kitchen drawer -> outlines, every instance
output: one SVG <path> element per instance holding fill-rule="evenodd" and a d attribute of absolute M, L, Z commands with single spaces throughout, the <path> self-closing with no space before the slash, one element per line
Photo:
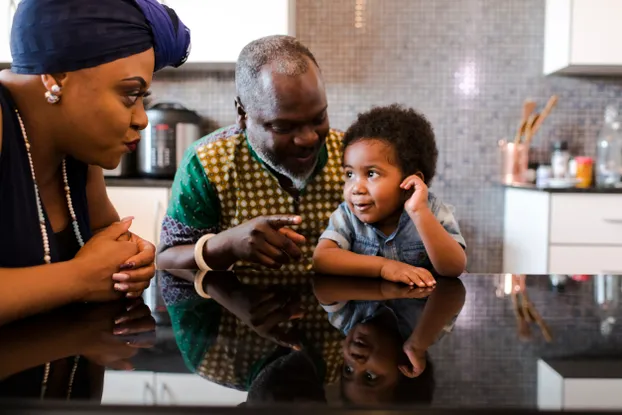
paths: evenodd
<path fill-rule="evenodd" d="M 610 247 L 598 246 L 554 246 L 550 246 L 549 257 L 549 273 L 554 274 L 617 274 L 622 275 L 622 246 L 614 246 Z"/>
<path fill-rule="evenodd" d="M 550 232 L 550 244 L 618 244 L 622 246 L 622 194 L 554 194 L 551 201 Z"/>

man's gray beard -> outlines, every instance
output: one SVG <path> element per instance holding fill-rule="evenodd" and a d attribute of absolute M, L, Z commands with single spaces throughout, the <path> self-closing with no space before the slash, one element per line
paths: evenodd
<path fill-rule="evenodd" d="M 295 189 L 300 190 L 304 189 L 305 185 L 315 169 L 318 161 L 316 161 L 307 171 L 300 173 L 295 173 L 288 170 L 274 160 L 273 155 L 268 152 L 264 147 L 260 145 L 252 139 L 250 135 L 246 136 L 251 147 L 263 162 L 264 162 L 273 170 L 291 180 Z"/>

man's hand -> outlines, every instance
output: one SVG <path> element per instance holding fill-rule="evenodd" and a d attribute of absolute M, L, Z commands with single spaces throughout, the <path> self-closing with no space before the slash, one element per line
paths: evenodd
<path fill-rule="evenodd" d="M 208 284 L 207 289 L 212 298 L 232 313 L 259 335 L 280 345 L 297 350 L 301 349 L 301 345 L 296 333 L 281 324 L 290 321 L 302 318 L 304 314 L 302 309 L 299 295 L 285 292 L 279 287 L 265 288 L 243 284 L 233 276 L 224 277 L 217 275 L 207 278 Z"/>
<path fill-rule="evenodd" d="M 227 236 L 231 241 L 231 250 L 237 259 L 260 264 L 271 268 L 278 269 L 284 264 L 299 260 L 303 254 L 298 246 L 305 242 L 305 237 L 286 227 L 290 225 L 297 225 L 301 223 L 301 217 L 293 215 L 273 215 L 271 216 L 262 216 L 255 218 L 227 231 Z"/>

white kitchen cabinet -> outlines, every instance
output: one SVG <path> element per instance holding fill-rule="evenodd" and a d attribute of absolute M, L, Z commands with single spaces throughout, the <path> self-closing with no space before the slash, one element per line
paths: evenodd
<path fill-rule="evenodd" d="M 18 4 L 19 4 L 20 0 L 0 0 L 0 64 L 8 64 L 12 61 L 10 49 L 10 33 L 14 14 Z"/>
<path fill-rule="evenodd" d="M 164 373 L 156 373 L 156 381 L 158 405 L 183 405 L 214 406 L 237 405 L 242 402 L 246 401 L 247 393 L 238 390 L 232 389 L 213 383 L 197 375 Z"/>
<path fill-rule="evenodd" d="M 571 360 L 546 361 L 539 359 L 537 365 L 537 395 L 538 411 L 574 411 L 581 410 L 585 411 L 594 410 L 610 411 L 622 409 L 622 366 L 618 360 L 581 360 L 575 359 Z"/>
<path fill-rule="evenodd" d="M 575 74 L 622 74 L 622 50 L 619 46 L 619 40 L 622 36 L 622 1 L 618 0 L 546 0 L 544 74 L 556 73 Z"/>
<path fill-rule="evenodd" d="M 574 193 L 552 192 L 534 189 L 523 189 L 508 187 L 505 192 L 503 272 L 518 274 L 622 274 L 622 193 L 601 194 L 595 193 Z"/>
<path fill-rule="evenodd" d="M 104 380 L 104 388 L 102 398 L 102 405 L 147 405 L 170 406 L 232 406 L 246 401 L 247 393 L 219 385 L 209 381 L 195 374 L 176 374 L 170 373 L 136 372 L 114 371 L 106 370 Z"/>
<path fill-rule="evenodd" d="M 135 216 L 130 230 L 141 237 L 157 245 L 159 242 L 160 228 L 167 209 L 170 190 L 166 187 L 126 187 L 108 186 L 107 189 L 108 196 L 121 218 L 129 216 Z"/>
<path fill-rule="evenodd" d="M 591 274 L 622 275 L 622 246 L 593 246 L 585 245 L 569 246 L 551 245 L 549 249 L 549 269 L 554 270 L 556 274 L 572 275 L 575 274 Z"/>
<path fill-rule="evenodd" d="M 215 0 L 161 0 L 162 3 L 174 9 L 186 26 L 190 28 L 192 39 L 191 52 L 187 62 L 181 69 L 216 69 L 233 67 L 242 48 L 251 41 L 264 36 L 280 34 L 295 36 L 295 0 L 271 0 L 267 1 L 247 0 L 231 0 L 227 1 Z M 0 64 L 7 64 L 11 62 L 9 42 L 10 23 L 15 9 L 20 0 L 0 0 Z"/>
<path fill-rule="evenodd" d="M 132 372 L 116 371 L 106 370 L 104 377 L 104 384 L 102 396 L 102 404 L 111 405 L 156 405 L 155 373 L 151 372 Z"/>
<path fill-rule="evenodd" d="M 227 1 L 215 0 L 166 0 L 164 3 L 173 8 L 186 26 L 190 28 L 192 40 L 191 52 L 187 62 L 183 67 L 189 68 L 212 64 L 231 64 L 235 63 L 242 48 L 251 41 L 265 36 L 278 34 L 289 35 L 295 35 L 295 0 L 272 0 L 268 1 L 246 0 L 231 0 Z"/>

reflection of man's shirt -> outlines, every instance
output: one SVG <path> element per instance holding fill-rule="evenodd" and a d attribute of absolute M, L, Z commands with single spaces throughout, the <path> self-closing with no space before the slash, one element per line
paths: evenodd
<path fill-rule="evenodd" d="M 293 228 L 308 239 L 302 249 L 305 259 L 299 263 L 283 266 L 283 272 L 298 272 L 310 269 L 312 252 L 323 229 L 327 226 L 329 217 L 342 200 L 343 178 L 341 171 L 341 133 L 335 130 L 330 131 L 319 154 L 316 168 L 299 197 L 295 198 L 281 188 L 275 176 L 248 144 L 245 130 L 232 126 L 214 132 L 196 142 L 185 154 L 176 174 L 172 189 L 171 200 L 162 226 L 160 250 L 176 245 L 193 244 L 202 236 L 209 233 L 219 233 L 261 215 L 296 214 L 302 216 L 302 224 Z"/>
<path fill-rule="evenodd" d="M 397 300 L 377 301 L 352 301 L 340 302 L 330 305 L 322 305 L 323 309 L 328 312 L 328 319 L 333 326 L 347 335 L 352 328 L 358 324 L 366 322 L 383 313 L 389 313 L 396 319 L 399 332 L 403 339 L 407 339 L 413 332 L 423 312 L 426 303 L 426 299 L 395 299 Z M 447 323 L 437 339 L 438 342 L 445 334 L 452 331 L 457 318 L 457 314 Z"/>
<path fill-rule="evenodd" d="M 245 390 L 249 383 L 268 362 L 278 345 L 271 340 L 260 336 L 252 329 L 228 310 L 213 299 L 205 299 L 197 295 L 193 283 L 176 277 L 165 271 L 158 271 L 158 281 L 170 318 L 177 346 L 189 370 L 211 381 L 230 388 Z M 247 272 L 259 275 L 260 281 L 257 285 L 264 288 L 271 285 L 286 285 L 293 291 L 300 293 L 302 299 L 301 306 L 306 310 L 304 317 L 296 324 L 311 335 L 302 339 L 305 349 L 316 358 L 325 362 L 326 369 L 322 371 L 325 383 L 334 383 L 339 377 L 341 372 L 340 361 L 336 356 L 341 356 L 341 335 L 329 323 L 325 318 L 325 312 L 318 305 L 312 293 L 307 276 L 303 285 L 292 284 L 292 276 L 273 277 L 273 272 L 262 274 L 252 271 Z M 241 281 L 249 278 L 245 273 L 239 272 L 235 274 Z"/>
<path fill-rule="evenodd" d="M 351 251 L 358 254 L 376 256 L 380 256 L 412 265 L 432 270 L 432 265 L 429 259 L 423 242 L 412 220 L 406 212 L 402 212 L 397 228 L 392 234 L 387 236 L 375 227 L 359 220 L 344 201 L 331 216 L 328 227 L 319 238 L 332 240 L 342 249 Z M 453 214 L 453 207 L 444 203 L 431 192 L 429 192 L 428 205 L 436 218 L 450 235 L 454 239 L 465 249 L 466 243 L 460 232 L 458 223 Z"/>

